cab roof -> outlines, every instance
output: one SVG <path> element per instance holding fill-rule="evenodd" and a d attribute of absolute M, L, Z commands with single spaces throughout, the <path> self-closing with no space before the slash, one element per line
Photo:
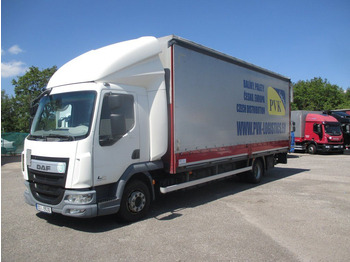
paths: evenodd
<path fill-rule="evenodd" d="M 329 115 L 323 114 L 308 114 L 306 117 L 306 121 L 309 122 L 338 122 L 335 118 Z"/>

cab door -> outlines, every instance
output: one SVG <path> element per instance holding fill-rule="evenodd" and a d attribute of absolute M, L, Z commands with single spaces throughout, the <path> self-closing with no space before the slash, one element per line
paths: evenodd
<path fill-rule="evenodd" d="M 140 141 L 140 125 L 139 116 L 140 108 L 137 94 L 106 90 L 102 92 L 101 101 L 97 126 L 95 133 L 93 156 L 94 186 L 116 182 L 128 167 L 133 164 L 145 160 L 144 148 L 141 148 Z"/>

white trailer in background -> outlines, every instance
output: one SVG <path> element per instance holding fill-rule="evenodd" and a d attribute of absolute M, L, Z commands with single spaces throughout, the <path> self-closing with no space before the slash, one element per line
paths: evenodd
<path fill-rule="evenodd" d="M 115 213 L 125 220 L 134 221 L 144 217 L 157 192 L 166 193 L 241 173 L 251 182 L 258 183 L 265 171 L 278 163 L 286 163 L 290 136 L 290 100 L 291 84 L 290 79 L 272 72 L 176 36 L 168 36 L 162 38 L 146 37 L 119 43 L 88 52 L 74 59 L 63 66 L 53 75 L 38 105 L 30 133 L 25 143 L 22 166 L 26 187 L 25 200 L 40 211 L 78 217 L 90 217 Z"/>

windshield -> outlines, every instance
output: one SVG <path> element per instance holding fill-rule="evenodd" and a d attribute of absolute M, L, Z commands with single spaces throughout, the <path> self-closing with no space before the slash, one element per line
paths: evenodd
<path fill-rule="evenodd" d="M 337 135 L 337 136 L 341 135 L 341 129 L 339 124 L 335 123 L 326 123 L 325 126 L 325 132 L 328 134 L 333 135 Z"/>
<path fill-rule="evenodd" d="M 79 92 L 76 92 L 57 94 L 46 96 L 41 99 L 40 103 L 33 122 L 29 139 L 33 139 L 56 140 L 60 141 L 65 140 L 75 140 L 84 138 L 89 134 L 92 118 L 96 95 L 96 91 L 83 91 Z"/>
<path fill-rule="evenodd" d="M 350 114 L 349 116 L 347 113 L 341 112 L 333 112 L 333 114 L 346 118 L 350 118 Z"/>

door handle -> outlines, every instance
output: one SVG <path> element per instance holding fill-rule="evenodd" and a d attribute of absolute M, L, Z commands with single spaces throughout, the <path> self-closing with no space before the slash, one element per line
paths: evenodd
<path fill-rule="evenodd" d="M 131 158 L 134 159 L 139 159 L 140 157 L 140 149 L 135 149 L 132 154 Z"/>

